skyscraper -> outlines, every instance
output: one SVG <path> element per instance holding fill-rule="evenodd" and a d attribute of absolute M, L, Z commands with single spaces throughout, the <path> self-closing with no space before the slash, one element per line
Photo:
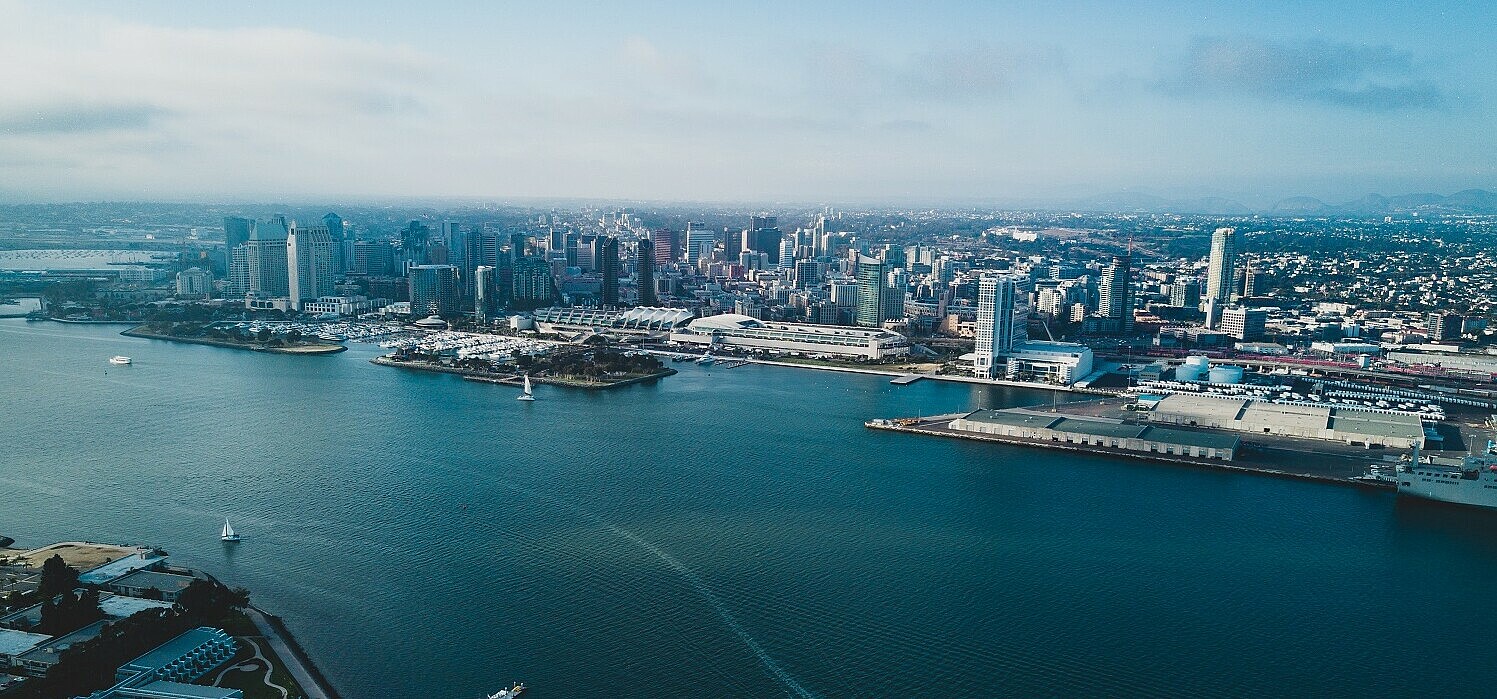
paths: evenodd
<path fill-rule="evenodd" d="M 753 216 L 751 220 L 751 228 L 743 232 L 743 243 L 742 248 L 749 251 L 767 254 L 770 265 L 778 265 L 780 260 L 780 249 L 783 238 L 783 234 L 777 226 L 777 218 L 772 216 Z"/>
<path fill-rule="evenodd" d="M 289 282 L 287 248 L 288 229 L 284 217 L 277 216 L 268 221 L 258 223 L 251 229 L 249 239 L 244 245 L 246 265 L 246 293 L 262 298 L 281 298 L 289 295 Z"/>
<path fill-rule="evenodd" d="M 230 216 L 224 218 L 225 244 L 225 257 L 228 286 L 226 291 L 229 298 L 242 297 L 249 291 L 248 269 L 249 269 L 246 246 L 255 228 L 255 220 L 247 218 Z"/>
<path fill-rule="evenodd" d="M 494 297 L 496 287 L 495 278 L 495 266 L 479 265 L 474 270 L 475 312 L 476 319 L 480 325 L 488 325 L 491 316 L 497 307 Z"/>
<path fill-rule="evenodd" d="M 645 306 L 652 306 L 657 304 L 654 274 L 655 253 L 654 242 L 648 238 L 644 238 L 638 241 L 636 275 L 638 295 L 638 305 Z"/>
<path fill-rule="evenodd" d="M 995 378 L 997 359 L 1027 340 L 1028 306 L 1025 279 L 1016 274 L 983 276 L 978 285 L 977 321 L 975 327 L 975 347 L 974 374 L 982 378 Z"/>
<path fill-rule="evenodd" d="M 857 300 L 856 324 L 865 327 L 881 327 L 884 319 L 884 306 L 887 296 L 883 291 L 885 284 L 885 265 L 878 259 L 859 255 L 856 268 Z"/>
<path fill-rule="evenodd" d="M 1209 256 L 1206 298 L 1225 303 L 1231 299 L 1237 248 L 1237 234 L 1235 228 L 1224 227 L 1214 230 Z"/>
<path fill-rule="evenodd" d="M 1104 271 L 1101 279 L 1099 315 L 1112 321 L 1117 331 L 1124 333 L 1131 332 L 1134 324 L 1131 282 L 1131 265 L 1128 255 L 1114 256 L 1112 263 Z"/>
<path fill-rule="evenodd" d="M 618 244 L 618 238 L 608 236 L 600 238 L 598 264 L 601 277 L 600 302 L 602 306 L 617 306 L 619 302 L 619 280 L 620 264 Z"/>
<path fill-rule="evenodd" d="M 676 232 L 668 229 L 658 229 L 650 233 L 650 238 L 653 250 L 653 260 L 656 266 L 664 266 L 679 258 L 678 248 L 680 243 L 679 238 Z"/>
<path fill-rule="evenodd" d="M 413 316 L 438 315 L 448 315 L 458 311 L 459 295 L 459 270 L 455 265 L 441 265 L 416 265 L 411 267 L 409 275 L 409 294 Z"/>
<path fill-rule="evenodd" d="M 537 308 L 549 302 L 551 298 L 552 284 L 550 268 L 545 259 L 533 257 L 524 257 L 513 262 L 511 299 L 515 307 L 526 310 Z"/>
<path fill-rule="evenodd" d="M 1200 307 L 1201 297 L 1200 282 L 1194 279 L 1178 280 L 1171 284 L 1169 290 L 1170 306 L 1195 309 Z"/>
<path fill-rule="evenodd" d="M 331 235 L 325 226 L 300 227 L 293 221 L 288 228 L 285 246 L 288 274 L 287 294 L 294 310 L 300 310 L 302 302 L 333 294 L 336 280 L 336 249 Z"/>

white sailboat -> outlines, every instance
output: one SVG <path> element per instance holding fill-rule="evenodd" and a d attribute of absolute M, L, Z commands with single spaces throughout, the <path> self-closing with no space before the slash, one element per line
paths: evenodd
<path fill-rule="evenodd" d="M 221 540 L 225 542 L 237 542 L 242 540 L 242 537 L 234 531 L 226 517 L 226 519 L 221 534 Z"/>
<path fill-rule="evenodd" d="M 528 375 L 529 374 L 524 375 L 523 392 L 517 399 L 524 401 L 534 401 L 535 399 L 533 392 L 532 385 Z"/>

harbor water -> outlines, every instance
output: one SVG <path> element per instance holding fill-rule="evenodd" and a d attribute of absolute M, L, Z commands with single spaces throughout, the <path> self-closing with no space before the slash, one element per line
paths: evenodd
<path fill-rule="evenodd" d="M 1497 514 L 1396 500 L 1392 493 L 865 429 L 864 420 L 1049 402 L 1049 393 L 930 381 L 895 387 L 884 377 L 751 365 L 728 369 L 677 363 L 680 375 L 600 393 L 537 385 L 535 402 L 516 401 L 517 389 L 373 365 L 374 345 L 324 357 L 285 356 L 122 337 L 118 327 L 79 326 L 0 319 L 0 532 L 30 546 L 77 538 L 161 546 L 179 562 L 251 589 L 257 604 L 280 615 L 348 699 L 475 697 L 522 679 L 535 697 L 1173 696 L 1478 696 L 1497 686 L 1497 668 L 1482 651 L 1497 615 Z M 225 516 L 246 539 L 235 546 L 217 540 Z M 133 357 L 132 366 L 110 366 L 113 354 Z"/>

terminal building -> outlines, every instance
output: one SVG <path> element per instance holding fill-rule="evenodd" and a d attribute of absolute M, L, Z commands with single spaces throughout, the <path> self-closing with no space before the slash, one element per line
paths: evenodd
<path fill-rule="evenodd" d="M 537 309 L 532 314 L 536 327 L 540 332 L 566 335 L 601 332 L 635 335 L 666 334 L 683 326 L 695 317 L 692 311 L 685 309 L 649 307 L 642 306 L 622 311 L 618 310 L 591 308 L 557 307 Z"/>
<path fill-rule="evenodd" d="M 1416 415 L 1390 411 L 1354 411 L 1318 405 L 1277 404 L 1242 398 L 1173 394 L 1160 399 L 1147 414 L 1153 424 L 1212 428 L 1246 433 L 1336 441 L 1351 445 L 1378 447 L 1411 448 L 1416 445 L 1424 446 L 1425 433 L 1421 419 Z"/>
<path fill-rule="evenodd" d="M 906 336 L 885 329 L 770 322 L 739 314 L 724 314 L 695 319 L 669 335 L 671 341 L 713 349 L 722 347 L 738 349 L 757 349 L 808 354 L 825 354 L 840 357 L 876 360 L 909 354 L 910 346 Z"/>
<path fill-rule="evenodd" d="M 1232 461 L 1241 443 L 1237 436 L 1130 423 L 1108 418 L 1055 414 L 1022 409 L 979 410 L 951 421 L 948 426 L 953 430 L 1031 441 L 1109 448 L 1126 451 Z"/>

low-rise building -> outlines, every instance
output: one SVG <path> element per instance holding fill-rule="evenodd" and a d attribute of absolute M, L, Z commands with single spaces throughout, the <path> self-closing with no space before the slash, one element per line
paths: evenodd
<path fill-rule="evenodd" d="M 1419 416 L 1392 411 L 1356 410 L 1319 405 L 1278 404 L 1242 398 L 1184 394 L 1171 394 L 1158 403 L 1148 412 L 1150 423 L 1212 428 L 1254 434 L 1337 441 L 1352 445 L 1410 448 L 1424 445 L 1424 430 Z"/>
<path fill-rule="evenodd" d="M 671 333 L 669 338 L 675 342 L 712 348 L 727 347 L 742 349 L 759 349 L 877 360 L 888 357 L 908 355 L 910 347 L 906 336 L 884 329 L 769 322 L 737 314 L 724 314 L 691 320 L 686 326 Z"/>
<path fill-rule="evenodd" d="M 1232 461 L 1241 440 L 1237 436 L 1126 423 L 1120 420 L 1086 416 L 1064 415 L 1019 409 L 979 410 L 947 423 L 954 430 L 1034 441 L 1093 447 L 1103 447 L 1129 451 Z"/>
<path fill-rule="evenodd" d="M 161 600 L 172 602 L 197 578 L 191 576 L 147 570 L 141 570 L 111 581 L 103 587 L 111 592 L 132 597 L 155 599 L 158 595 Z"/>
<path fill-rule="evenodd" d="M 1026 341 L 1017 344 L 1005 354 L 1005 375 L 1007 379 L 1022 380 L 1038 380 L 1063 385 L 1069 385 L 1091 374 L 1093 364 L 1093 352 L 1089 347 L 1080 344 L 1043 341 Z"/>

